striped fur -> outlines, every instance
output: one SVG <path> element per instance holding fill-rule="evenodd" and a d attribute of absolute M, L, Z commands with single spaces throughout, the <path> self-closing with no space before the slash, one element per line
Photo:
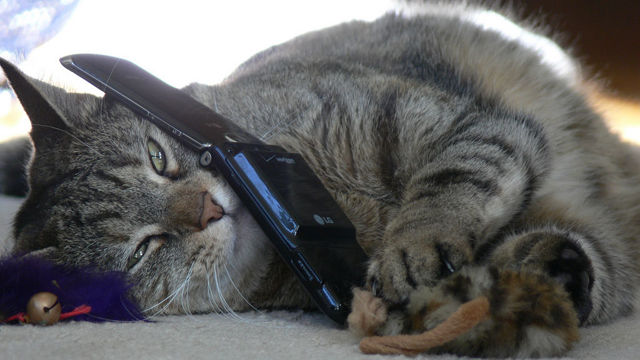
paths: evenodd
<path fill-rule="evenodd" d="M 463 304 L 481 296 L 486 297 L 489 303 L 489 314 L 471 329 L 453 340 L 429 350 L 430 353 L 448 353 L 453 352 L 460 355 L 491 357 L 546 357 L 562 355 L 578 340 L 578 319 L 571 302 L 561 285 L 552 280 L 544 274 L 525 271 L 515 271 L 503 269 L 469 266 L 440 282 L 434 287 L 419 286 L 411 295 L 407 308 L 393 310 L 385 314 L 374 306 L 380 306 L 375 299 L 370 299 L 363 309 L 355 310 L 362 312 L 368 311 L 373 312 L 386 321 L 378 324 L 375 330 L 370 328 L 368 335 L 395 335 L 400 333 L 417 334 L 434 328 L 446 320 Z M 364 329 L 355 318 L 350 318 L 350 328 Z M 356 309 L 363 305 L 353 304 Z M 357 294 L 361 297 L 367 295 Z"/>
<path fill-rule="evenodd" d="M 499 13 L 472 6 L 433 3 L 390 14 L 372 23 L 352 22 L 302 36 L 256 55 L 218 86 L 190 85 L 184 90 L 266 141 L 303 155 L 356 227 L 358 240 L 371 257 L 367 284 L 389 303 L 403 306 L 417 287 L 432 285 L 469 264 L 548 273 L 566 288 L 583 325 L 607 321 L 630 311 L 638 278 L 637 270 L 640 200 L 638 163 L 630 147 L 608 132 L 600 116 L 590 107 L 580 69 L 557 45 L 532 29 L 519 27 Z M 135 282 L 134 295 L 152 314 L 240 310 L 257 307 L 312 307 L 306 296 L 224 180 L 198 168 L 196 156 L 156 128 L 109 99 L 70 93 L 27 77 L 5 62 L 1 64 L 32 120 L 35 151 L 30 164 L 29 183 L 31 191 L 15 220 L 16 251 L 35 251 L 72 265 L 96 264 L 102 268 L 124 270 L 137 247 L 149 243 L 141 262 L 129 270 Z M 200 206 L 194 193 L 208 192 L 227 214 L 203 230 L 193 226 L 195 214 L 188 210 Z M 166 152 L 167 172 L 156 174 L 145 149 L 151 138 Z"/>

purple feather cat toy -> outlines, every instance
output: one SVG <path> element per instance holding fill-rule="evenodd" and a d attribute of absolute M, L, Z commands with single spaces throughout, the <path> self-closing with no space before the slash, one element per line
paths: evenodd
<path fill-rule="evenodd" d="M 114 321 L 134 321 L 145 320 L 136 303 L 128 297 L 127 292 L 131 285 L 126 278 L 126 274 L 122 272 L 100 272 L 90 268 L 72 268 L 58 265 L 46 260 L 34 257 L 10 256 L 0 260 L 0 324 L 13 319 L 25 319 L 19 315 L 24 313 L 28 303 L 34 294 L 42 292 L 48 292 L 57 296 L 56 304 L 60 304 L 62 313 L 70 314 L 79 309 L 85 309 L 72 316 L 74 320 L 95 322 Z"/>

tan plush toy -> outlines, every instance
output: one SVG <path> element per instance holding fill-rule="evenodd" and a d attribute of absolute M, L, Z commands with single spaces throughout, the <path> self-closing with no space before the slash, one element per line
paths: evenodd
<path fill-rule="evenodd" d="M 460 355 L 494 357 L 524 357 L 557 356 L 567 351 L 578 338 L 578 318 L 568 294 L 563 287 L 545 275 L 514 271 L 469 267 L 443 280 L 434 287 L 418 287 L 412 294 L 406 308 L 390 310 L 382 299 L 374 297 L 372 293 L 361 289 L 355 289 L 352 311 L 348 319 L 349 328 L 356 334 L 364 337 L 360 343 L 360 349 L 365 353 L 398 354 L 415 355 L 422 352 L 439 353 L 452 353 Z"/>

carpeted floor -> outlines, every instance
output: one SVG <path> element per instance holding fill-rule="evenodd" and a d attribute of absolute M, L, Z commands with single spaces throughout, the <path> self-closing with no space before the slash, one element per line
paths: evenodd
<path fill-rule="evenodd" d="M 359 352 L 356 340 L 348 331 L 338 328 L 321 314 L 311 313 L 278 311 L 259 313 L 255 312 L 239 314 L 239 318 L 228 315 L 208 315 L 157 317 L 151 322 L 97 324 L 78 322 L 68 322 L 49 327 L 39 327 L 27 325 L 0 325 L 0 359 L 137 359 L 302 359 L 306 360 L 325 359 L 396 359 L 404 356 L 374 356 L 364 355 Z M 640 359 L 640 315 L 636 313 L 610 324 L 582 329 L 582 339 L 566 357 L 576 359 Z M 12 216 L 20 204 L 19 199 L 0 196 L 0 250 L 5 249 L 9 246 L 10 225 Z M 423 356 L 417 358 L 456 359 L 452 356 Z"/>

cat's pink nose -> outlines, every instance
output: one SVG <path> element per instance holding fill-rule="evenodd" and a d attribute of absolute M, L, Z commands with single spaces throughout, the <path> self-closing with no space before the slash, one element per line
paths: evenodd
<path fill-rule="evenodd" d="M 209 222 L 218 220 L 224 216 L 224 209 L 219 205 L 214 202 L 212 198 L 210 193 L 206 191 L 202 193 L 202 209 L 200 215 L 199 224 L 202 230 L 206 228 Z"/>

